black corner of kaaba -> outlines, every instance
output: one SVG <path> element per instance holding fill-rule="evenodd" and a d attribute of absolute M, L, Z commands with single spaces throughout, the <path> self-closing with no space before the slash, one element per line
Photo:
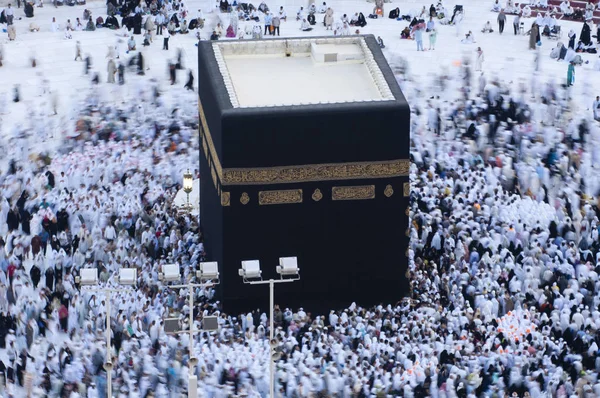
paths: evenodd
<path fill-rule="evenodd" d="M 226 312 L 235 312 L 257 307 L 268 308 L 268 288 L 244 285 L 238 271 L 243 260 L 260 259 L 264 278 L 278 278 L 275 269 L 280 257 L 297 256 L 302 280 L 276 286 L 276 302 L 284 306 L 301 306 L 319 311 L 356 302 L 360 305 L 394 303 L 408 294 L 407 270 L 408 218 L 410 109 L 384 57 L 373 36 L 364 36 L 365 41 L 396 99 L 382 101 L 257 108 L 236 108 L 232 106 L 213 48 L 214 42 L 199 42 L 199 107 L 201 148 L 200 165 L 200 216 L 208 259 L 219 262 L 221 273 L 220 295 Z"/>

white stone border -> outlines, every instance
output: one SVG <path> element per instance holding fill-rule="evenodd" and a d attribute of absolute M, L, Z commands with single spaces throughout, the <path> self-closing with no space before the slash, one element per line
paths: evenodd
<path fill-rule="evenodd" d="M 381 98 L 377 99 L 345 101 L 326 102 L 330 103 L 368 102 L 375 101 L 385 101 L 396 100 L 385 78 L 367 45 L 363 37 L 333 37 L 331 38 L 323 38 L 305 39 L 291 38 L 286 40 L 238 41 L 226 41 L 213 43 L 213 49 L 215 57 L 232 105 L 235 108 L 250 108 L 256 106 L 240 106 L 238 99 L 223 53 L 227 53 L 239 55 L 262 54 L 267 54 L 279 52 L 281 47 L 288 46 L 297 48 L 305 45 L 309 53 L 311 43 L 322 44 L 357 44 L 360 46 L 364 56 L 364 62 L 374 83 L 379 91 Z M 279 107 L 292 105 L 283 104 L 281 105 L 272 105 Z M 292 106 L 305 105 L 305 103 Z M 315 102 L 309 105 L 319 104 Z"/>
<path fill-rule="evenodd" d="M 238 108 L 240 107 L 236 93 L 225 61 L 220 48 L 218 44 L 214 43 L 213 48 L 214 52 L 216 61 L 224 81 L 225 86 L 228 92 L 231 103 L 234 108 Z"/>

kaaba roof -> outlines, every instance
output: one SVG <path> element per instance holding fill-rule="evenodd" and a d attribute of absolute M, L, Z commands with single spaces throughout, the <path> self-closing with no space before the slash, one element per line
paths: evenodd
<path fill-rule="evenodd" d="M 214 42 L 212 47 L 216 61 L 233 108 L 249 108 L 384 101 L 399 100 L 394 95 L 387 82 L 374 55 L 363 36 L 338 37 Z"/>

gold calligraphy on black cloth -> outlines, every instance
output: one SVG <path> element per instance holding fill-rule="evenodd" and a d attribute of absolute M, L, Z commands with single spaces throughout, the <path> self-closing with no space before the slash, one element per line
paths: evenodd
<path fill-rule="evenodd" d="M 230 192 L 221 192 L 221 205 L 224 206 L 230 206 Z"/>
<path fill-rule="evenodd" d="M 258 192 L 259 205 L 287 204 L 302 203 L 303 199 L 302 194 L 303 193 L 302 189 L 293 189 L 291 190 L 284 190 L 262 191 Z"/>
<path fill-rule="evenodd" d="M 363 186 L 350 186 L 332 187 L 332 200 L 354 200 L 375 199 L 375 185 L 365 185 Z"/>

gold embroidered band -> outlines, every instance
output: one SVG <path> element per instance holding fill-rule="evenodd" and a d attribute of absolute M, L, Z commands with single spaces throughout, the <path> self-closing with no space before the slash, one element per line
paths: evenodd
<path fill-rule="evenodd" d="M 206 157 L 211 161 L 221 185 L 248 185 L 294 183 L 339 180 L 366 179 L 372 179 L 408 176 L 410 164 L 409 159 L 369 162 L 359 162 L 289 166 L 258 168 L 237 168 L 223 169 L 217 154 L 200 101 L 199 102 L 199 112 L 201 123 L 200 133 L 203 147 Z"/>

